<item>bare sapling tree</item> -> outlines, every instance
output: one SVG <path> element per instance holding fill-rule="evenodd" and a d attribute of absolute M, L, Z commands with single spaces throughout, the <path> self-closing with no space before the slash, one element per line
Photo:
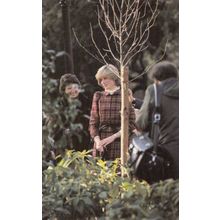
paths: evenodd
<path fill-rule="evenodd" d="M 105 40 L 106 48 L 100 48 L 97 43 L 98 39 L 95 38 L 94 32 L 92 27 L 90 24 L 91 36 L 92 41 L 98 53 L 95 55 L 84 48 L 89 54 L 102 63 L 106 64 L 110 61 L 116 65 L 119 69 L 120 73 L 119 77 L 121 81 L 121 98 L 122 96 L 121 105 L 121 164 L 123 168 L 127 161 L 128 151 L 129 129 L 129 107 L 128 94 L 129 74 L 128 65 L 134 56 L 143 51 L 148 49 L 149 43 L 150 30 L 154 25 L 159 12 L 158 7 L 158 0 L 153 1 L 149 0 L 98 0 L 99 4 L 97 8 L 98 23 Z M 74 31 L 77 42 L 83 47 L 80 43 Z"/>

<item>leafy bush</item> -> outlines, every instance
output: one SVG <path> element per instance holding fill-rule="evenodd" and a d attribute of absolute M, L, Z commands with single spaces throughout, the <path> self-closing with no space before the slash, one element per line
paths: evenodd
<path fill-rule="evenodd" d="M 65 52 L 61 51 L 58 52 L 54 50 L 48 48 L 48 44 L 47 40 L 43 37 L 43 49 L 42 82 L 42 97 L 43 125 L 42 133 L 43 135 L 43 162 L 48 161 L 48 155 L 50 154 L 51 146 L 56 149 L 56 151 L 60 153 L 64 151 L 68 147 L 72 149 L 80 150 L 84 149 L 88 149 L 89 143 L 90 138 L 88 132 L 88 113 L 83 109 L 82 102 L 79 97 L 71 102 L 71 104 L 66 103 L 64 97 L 60 95 L 58 90 L 59 80 L 55 72 L 55 64 L 56 58 L 61 54 Z M 82 149 L 76 149 L 75 146 L 82 146 Z M 83 88 L 82 93 L 83 95 Z"/>
<path fill-rule="evenodd" d="M 87 151 L 80 152 L 67 151 L 66 155 L 57 166 L 52 166 L 43 172 L 43 219 L 58 219 L 62 220 L 77 219 L 160 219 L 167 219 L 171 220 L 178 219 L 178 205 L 179 201 L 178 186 L 178 181 L 168 180 L 150 186 L 147 182 L 133 179 L 128 175 L 122 178 L 119 174 L 120 168 L 118 159 L 112 162 L 108 162 L 92 158 Z M 126 174 L 129 174 L 128 169 Z"/>

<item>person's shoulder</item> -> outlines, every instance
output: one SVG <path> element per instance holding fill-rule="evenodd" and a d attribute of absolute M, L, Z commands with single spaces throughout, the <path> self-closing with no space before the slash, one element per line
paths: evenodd
<path fill-rule="evenodd" d="M 147 88 L 147 89 L 152 90 L 154 86 L 154 84 L 150 84 Z"/>
<path fill-rule="evenodd" d="M 99 99 L 104 93 L 103 91 L 96 91 L 93 96 L 95 99 Z"/>
<path fill-rule="evenodd" d="M 150 93 L 148 94 L 152 95 L 154 91 L 154 84 L 151 84 L 147 87 L 146 92 L 146 93 Z"/>
<path fill-rule="evenodd" d="M 103 93 L 103 91 L 97 91 L 93 94 L 96 95 L 104 94 Z"/>

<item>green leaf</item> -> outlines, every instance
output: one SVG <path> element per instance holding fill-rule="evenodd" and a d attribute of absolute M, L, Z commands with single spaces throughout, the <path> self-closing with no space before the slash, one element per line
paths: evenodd
<path fill-rule="evenodd" d="M 60 208 L 56 208 L 55 211 L 68 215 L 71 215 L 71 213 L 66 209 L 59 207 Z"/>
<path fill-rule="evenodd" d="M 104 192 L 99 193 L 99 198 L 104 199 L 106 199 L 108 196 L 107 192 L 103 191 Z"/>

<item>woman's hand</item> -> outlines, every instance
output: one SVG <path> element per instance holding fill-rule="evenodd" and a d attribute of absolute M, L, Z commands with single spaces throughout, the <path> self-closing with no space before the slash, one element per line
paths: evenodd
<path fill-rule="evenodd" d="M 95 147 L 98 151 L 103 152 L 104 150 L 103 146 L 101 145 L 101 141 L 99 136 L 97 136 L 94 138 L 95 146 Z"/>
<path fill-rule="evenodd" d="M 117 138 L 116 137 L 114 134 L 106 138 L 101 140 L 100 143 L 100 145 L 104 148 L 109 144 L 113 142 L 115 142 L 113 141 Z"/>
<path fill-rule="evenodd" d="M 136 129 L 135 128 L 132 132 L 136 135 L 139 136 L 143 133 L 142 132 Z"/>

